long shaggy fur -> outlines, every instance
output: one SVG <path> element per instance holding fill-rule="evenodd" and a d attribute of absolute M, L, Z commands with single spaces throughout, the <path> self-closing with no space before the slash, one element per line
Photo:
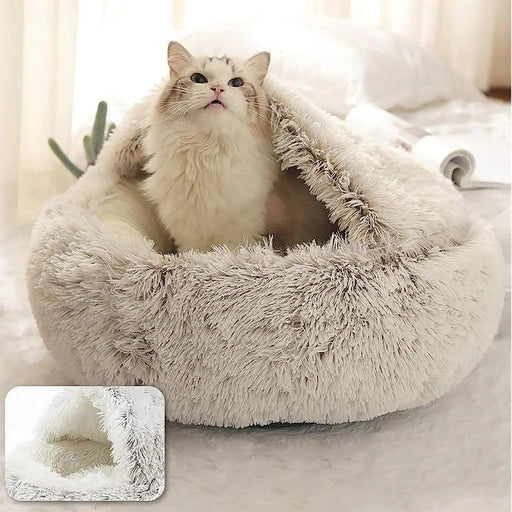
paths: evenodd
<path fill-rule="evenodd" d="M 324 203 L 338 230 L 328 244 L 298 246 L 283 256 L 264 246 L 230 251 L 219 247 L 207 253 L 161 254 L 143 232 L 148 209 L 123 186 L 143 156 L 128 154 L 146 107 L 141 104 L 110 139 L 98 161 L 72 189 L 50 203 L 35 226 L 28 275 L 30 299 L 42 337 L 58 361 L 78 383 L 111 384 L 144 384 L 159 387 L 166 398 L 167 418 L 181 422 L 240 427 L 275 422 L 306 422 L 329 423 L 364 420 L 392 411 L 423 405 L 443 395 L 473 368 L 491 342 L 497 328 L 504 292 L 504 262 L 490 226 L 472 215 L 450 181 L 424 168 L 403 151 L 369 143 L 350 133 L 344 123 L 283 88 L 272 78 L 265 82 L 271 99 L 273 144 L 284 170 L 296 167 L 313 194 Z M 105 208 L 111 200 L 130 203 L 130 210 Z"/>
<path fill-rule="evenodd" d="M 169 43 L 169 59 L 171 78 L 156 95 L 144 138 L 143 152 L 151 156 L 144 169 L 148 176 L 142 183 L 141 188 L 148 200 L 154 205 L 160 220 L 181 253 L 190 249 L 207 250 L 216 245 L 224 245 L 234 248 L 244 243 L 257 242 L 266 231 L 266 204 L 280 171 L 280 166 L 273 153 L 268 126 L 268 101 L 262 85 L 269 63 L 269 53 L 257 54 L 242 65 L 236 64 L 228 58 L 195 58 L 178 43 Z M 195 83 L 190 79 L 196 75 L 201 76 L 205 83 Z M 232 79 L 239 80 L 242 85 L 234 87 L 229 85 Z"/>
<path fill-rule="evenodd" d="M 6 490 L 12 498 L 22 501 L 146 501 L 155 499 L 163 493 L 165 468 L 163 396 L 157 389 L 145 387 L 130 388 L 122 387 L 85 387 L 81 388 L 67 388 L 54 399 L 40 425 L 39 434 L 35 442 L 9 455 L 6 461 Z"/>

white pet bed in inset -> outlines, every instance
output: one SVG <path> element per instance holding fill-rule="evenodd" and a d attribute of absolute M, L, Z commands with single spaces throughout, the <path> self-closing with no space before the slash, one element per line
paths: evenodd
<path fill-rule="evenodd" d="M 343 123 L 267 78 L 271 102 L 274 145 L 285 173 L 293 168 L 318 200 L 324 203 L 337 230 L 328 244 L 295 247 L 283 256 L 266 246 L 232 251 L 220 248 L 207 253 L 161 254 L 164 238 L 135 185 L 140 165 L 140 124 L 148 104 L 140 104 L 110 138 L 96 165 L 67 192 L 50 203 L 35 226 L 28 273 L 29 296 L 42 337 L 62 368 L 79 384 L 144 384 L 159 387 L 166 398 L 167 418 L 181 422 L 235 427 L 276 422 L 336 423 L 369 419 L 389 412 L 419 406 L 440 397 L 469 373 L 494 338 L 504 297 L 504 262 L 489 224 L 473 216 L 451 182 L 425 168 L 403 151 L 370 143 L 349 132 Z"/>
<path fill-rule="evenodd" d="M 145 501 L 157 499 L 164 490 L 165 461 L 164 430 L 165 417 L 163 396 L 157 389 L 146 387 L 67 387 L 53 399 L 39 425 L 36 440 L 6 455 L 6 491 L 12 498 L 22 501 Z"/>

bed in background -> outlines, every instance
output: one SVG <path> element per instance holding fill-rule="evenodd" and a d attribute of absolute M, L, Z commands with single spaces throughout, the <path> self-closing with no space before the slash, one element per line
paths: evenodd
<path fill-rule="evenodd" d="M 441 399 L 425 407 L 395 413 L 367 422 L 334 426 L 283 425 L 237 430 L 167 424 L 167 491 L 153 506 L 154 511 L 210 510 L 214 511 L 265 510 L 283 512 L 304 510 L 377 512 L 398 511 L 495 512 L 509 510 L 510 300 L 509 292 L 499 332 L 480 365 L 458 386 Z M 371 101 L 435 132 L 454 136 L 476 155 L 478 179 L 510 182 L 510 105 L 487 99 L 413 45 L 378 31 L 345 27 L 328 20 L 329 27 L 306 24 L 307 36 L 296 23 L 286 29 L 289 37 L 281 37 L 273 50 L 275 71 L 296 84 L 313 100 L 329 102 L 332 113 L 343 116 L 352 101 Z M 30 229 L 4 221 L 1 226 L 0 255 L 2 282 L 0 289 L 0 329 L 4 336 L 0 384 L 4 395 L 10 387 L 22 384 L 47 385 L 68 383 L 43 346 L 28 308 L 23 277 Z M 487 189 L 463 191 L 464 198 L 492 225 L 510 264 L 510 189 Z M 301 42 L 300 49 L 308 45 L 322 70 L 332 66 L 347 71 L 330 89 L 329 74 L 311 73 L 305 52 L 279 59 L 279 44 L 288 47 L 290 41 Z M 229 42 L 229 36 L 206 32 L 187 35 L 191 51 L 211 40 Z M 241 52 L 260 49 L 260 33 L 247 24 L 247 44 L 236 39 Z M 385 87 L 378 90 L 374 82 L 386 72 L 386 86 L 394 89 L 401 101 L 378 101 Z M 24 505 L 12 502 L 2 492 L 0 510 L 21 510 Z M 329 47 L 329 64 L 321 65 L 318 50 Z M 104 504 L 81 505 L 80 510 L 103 510 Z M 123 505 L 128 510 L 138 510 L 136 503 Z M 52 504 L 39 504 L 41 510 L 52 510 Z M 300 75 L 293 65 L 306 64 Z M 67 510 L 78 510 L 78 505 L 69 504 Z M 225 53 L 221 47 L 210 50 L 216 53 Z M 342 40 L 343 49 L 332 47 Z M 228 25 L 217 30 L 231 31 Z M 339 62 L 331 60 L 343 55 Z"/>

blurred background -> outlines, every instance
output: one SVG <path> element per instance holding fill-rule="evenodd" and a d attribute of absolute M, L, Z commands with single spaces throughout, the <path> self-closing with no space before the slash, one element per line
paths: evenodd
<path fill-rule="evenodd" d="M 81 136 L 91 124 L 98 101 L 108 100 L 110 120 L 119 121 L 127 107 L 143 96 L 167 73 L 165 50 L 168 41 L 190 31 L 200 32 L 220 22 L 234 22 L 233 29 L 244 33 L 244 19 L 264 15 L 276 20 L 290 16 L 312 19 L 317 16 L 349 20 L 356 24 L 382 29 L 414 42 L 431 54 L 436 56 L 478 89 L 507 98 L 510 94 L 510 0 L 310 0 L 241 2 L 237 0 L 203 1 L 199 0 L 4 0 L 0 4 L 0 148 L 2 156 L 0 183 L 6 192 L 4 206 L 22 222 L 32 222 L 49 197 L 66 189 L 75 180 L 49 150 L 47 140 L 50 136 L 56 139 L 65 151 L 75 155 L 80 152 Z M 284 40 L 293 49 L 293 37 L 273 25 L 270 37 Z"/>

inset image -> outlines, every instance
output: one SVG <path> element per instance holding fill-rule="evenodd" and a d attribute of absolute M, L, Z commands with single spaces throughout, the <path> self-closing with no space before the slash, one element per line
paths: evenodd
<path fill-rule="evenodd" d="M 163 395 L 157 388 L 143 386 L 95 387 L 22 386 L 11 389 L 5 399 L 6 490 L 11 497 L 20 501 L 150 501 L 159 497 L 164 490 L 165 460 L 165 419 Z"/>

